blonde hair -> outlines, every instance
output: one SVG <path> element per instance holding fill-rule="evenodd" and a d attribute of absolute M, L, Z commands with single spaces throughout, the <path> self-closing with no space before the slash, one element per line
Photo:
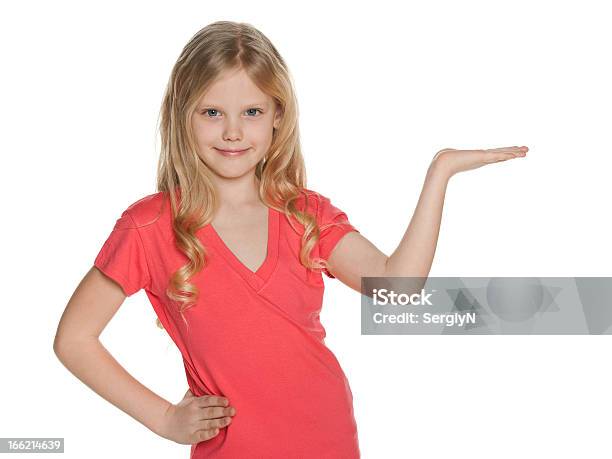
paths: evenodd
<path fill-rule="evenodd" d="M 321 257 L 310 261 L 310 253 L 319 238 L 320 231 L 314 215 L 297 209 L 294 201 L 303 194 L 308 204 L 305 167 L 300 145 L 298 123 L 298 106 L 290 73 L 282 57 L 266 36 L 250 24 L 227 21 L 218 21 L 208 25 L 196 33 L 185 46 L 172 70 L 162 102 L 159 127 L 161 143 L 156 190 L 170 197 L 173 230 L 177 246 L 190 260 L 171 276 L 166 292 L 169 299 L 177 302 L 184 321 L 183 311 L 195 305 L 199 296 L 199 289 L 188 281 L 206 265 L 206 249 L 194 233 L 211 222 L 218 200 L 211 179 L 211 171 L 199 157 L 191 125 L 191 118 L 198 102 L 216 78 L 224 71 L 243 69 L 260 90 L 272 97 L 283 111 L 278 129 L 274 129 L 272 143 L 265 157 L 256 167 L 256 175 L 260 182 L 259 196 L 266 205 L 294 218 L 304 227 L 299 258 L 301 264 L 310 269 L 321 269 L 328 265 Z M 157 327 L 164 328 L 158 318 Z"/>

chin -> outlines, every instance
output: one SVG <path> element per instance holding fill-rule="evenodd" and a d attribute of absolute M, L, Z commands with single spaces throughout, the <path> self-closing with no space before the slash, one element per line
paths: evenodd
<path fill-rule="evenodd" d="M 256 168 L 256 164 L 254 165 L 245 167 L 244 165 L 240 166 L 233 167 L 225 165 L 220 166 L 216 165 L 212 167 L 209 166 L 213 173 L 220 177 L 230 179 L 234 178 L 238 178 L 252 173 L 254 176 Z"/>
<path fill-rule="evenodd" d="M 223 178 L 238 178 L 250 173 L 254 174 L 258 163 L 263 158 L 258 158 L 250 152 L 244 156 L 234 157 L 225 157 L 218 153 L 211 155 L 200 155 L 200 158 L 205 165 L 216 175 Z"/>

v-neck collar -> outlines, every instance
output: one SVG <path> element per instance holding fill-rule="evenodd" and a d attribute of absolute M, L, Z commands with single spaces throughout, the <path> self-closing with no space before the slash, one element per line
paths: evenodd
<path fill-rule="evenodd" d="M 260 267 L 254 272 L 241 262 L 225 243 L 211 224 L 208 224 L 203 227 L 204 234 L 208 236 L 208 240 L 230 266 L 250 284 L 254 289 L 258 290 L 263 287 L 276 267 L 278 256 L 279 234 L 279 212 L 272 208 L 268 208 L 268 228 L 267 251 L 266 257 Z"/>

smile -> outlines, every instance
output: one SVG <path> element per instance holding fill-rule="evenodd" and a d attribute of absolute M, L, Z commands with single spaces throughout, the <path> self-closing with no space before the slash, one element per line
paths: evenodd
<path fill-rule="evenodd" d="M 239 156 L 245 154 L 248 150 L 249 149 L 239 150 L 227 150 L 215 149 L 224 156 L 234 157 L 235 156 Z"/>

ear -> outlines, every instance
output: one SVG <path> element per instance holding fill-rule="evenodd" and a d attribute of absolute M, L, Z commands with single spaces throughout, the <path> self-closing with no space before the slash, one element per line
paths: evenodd
<path fill-rule="evenodd" d="M 283 112 L 281 107 L 277 105 L 277 107 L 274 119 L 273 125 L 274 129 L 278 129 L 278 127 L 282 118 Z"/>

